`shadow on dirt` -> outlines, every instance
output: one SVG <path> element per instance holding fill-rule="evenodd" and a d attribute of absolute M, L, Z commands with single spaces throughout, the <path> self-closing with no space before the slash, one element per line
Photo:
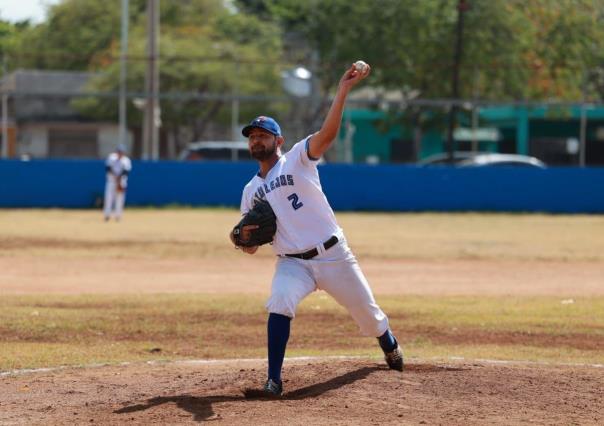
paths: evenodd
<path fill-rule="evenodd" d="M 342 387 L 365 378 L 375 371 L 387 369 L 385 366 L 376 366 L 374 367 L 365 367 L 349 372 L 326 381 L 308 386 L 286 393 L 280 398 L 268 398 L 257 390 L 253 390 L 247 389 L 243 391 L 244 395 L 235 395 L 231 396 L 225 395 L 198 397 L 187 395 L 157 397 L 149 399 L 146 403 L 128 406 L 114 411 L 115 414 L 123 414 L 146 410 L 156 406 L 168 403 L 174 403 L 180 408 L 192 414 L 194 421 L 202 421 L 212 419 L 216 416 L 212 407 L 214 403 L 245 401 L 254 401 L 275 399 L 280 400 L 298 400 L 316 397 L 328 391 Z"/>
<path fill-rule="evenodd" d="M 195 421 L 204 421 L 215 416 L 213 411 L 212 404 L 216 403 L 242 400 L 244 397 L 232 396 L 219 396 L 197 397 L 189 395 L 181 395 L 179 396 L 171 396 L 151 398 L 144 404 L 139 404 L 125 407 L 114 411 L 117 414 L 123 414 L 146 410 L 156 406 L 168 403 L 175 403 L 180 408 L 192 414 Z"/>
<path fill-rule="evenodd" d="M 280 399 L 285 400 L 299 400 L 318 396 L 328 391 L 339 388 L 365 378 L 371 373 L 375 371 L 387 369 L 386 367 L 380 366 L 364 367 L 344 374 L 323 382 L 301 388 L 290 392 L 286 392 Z M 243 391 L 245 399 L 249 400 L 268 399 L 261 391 L 255 389 L 247 389 Z"/>

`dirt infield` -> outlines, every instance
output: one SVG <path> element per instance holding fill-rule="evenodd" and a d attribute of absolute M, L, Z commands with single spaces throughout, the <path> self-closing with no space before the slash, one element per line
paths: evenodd
<path fill-rule="evenodd" d="M 604 423 L 604 406 L 600 387 L 604 380 L 604 368 L 516 364 L 496 365 L 484 362 L 438 364 L 410 362 L 403 374 L 389 370 L 378 360 L 287 360 L 285 366 L 285 394 L 279 401 L 244 397 L 246 389 L 257 388 L 264 378 L 265 364 L 259 361 L 224 361 L 211 364 L 179 363 L 149 365 L 145 364 L 64 370 L 58 372 L 30 374 L 0 379 L 0 424 L 189 424 L 214 420 L 221 424 L 321 425 L 346 424 L 445 424 L 449 425 L 486 424 L 568 424 L 595 425 Z"/>

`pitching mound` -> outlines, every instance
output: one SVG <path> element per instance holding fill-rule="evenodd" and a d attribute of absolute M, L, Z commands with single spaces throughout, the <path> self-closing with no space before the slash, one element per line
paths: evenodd
<path fill-rule="evenodd" d="M 604 405 L 601 392 L 604 381 L 604 368 L 581 366 L 548 366 L 528 364 L 495 364 L 483 362 L 442 364 L 438 363 L 410 362 L 403 374 L 389 370 L 380 361 L 364 359 L 339 359 L 335 360 L 287 360 L 285 366 L 285 394 L 279 401 L 246 396 L 246 390 L 260 387 L 265 377 L 266 363 L 254 360 L 157 364 L 139 364 L 30 373 L 0 378 L 0 424 L 184 424 L 215 420 L 222 424 L 290 424 L 294 425 L 339 424 L 515 424 L 528 422 L 540 424 L 602 424 L 604 420 Z"/>

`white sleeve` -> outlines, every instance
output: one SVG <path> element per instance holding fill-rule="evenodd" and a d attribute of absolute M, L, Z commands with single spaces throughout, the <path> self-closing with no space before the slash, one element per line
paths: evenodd
<path fill-rule="evenodd" d="M 132 170 L 132 166 L 131 161 L 129 158 L 126 158 L 124 170 L 125 168 L 125 171 L 130 172 Z"/>
<path fill-rule="evenodd" d="M 250 204 L 250 199 L 249 192 L 251 187 L 251 183 L 249 183 L 244 187 L 243 191 L 240 206 L 240 211 L 243 217 L 252 207 Z"/>
<path fill-rule="evenodd" d="M 245 197 L 245 190 L 244 193 L 243 192 L 242 197 L 240 205 L 240 211 L 242 216 L 246 214 L 249 210 L 247 207 L 247 203 Z"/>
<path fill-rule="evenodd" d="M 308 151 L 309 147 L 309 143 L 314 134 L 308 136 L 293 146 L 290 151 L 293 156 L 299 159 L 301 163 L 305 166 L 310 167 L 316 167 L 320 158 L 315 158 L 311 156 Z"/>

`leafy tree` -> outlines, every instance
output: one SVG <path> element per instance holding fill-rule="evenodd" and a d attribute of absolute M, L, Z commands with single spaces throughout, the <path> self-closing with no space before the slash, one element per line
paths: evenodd
<path fill-rule="evenodd" d="M 120 19 L 120 10 L 118 1 L 80 0 L 65 0 L 55 5 L 50 6 L 47 20 L 38 25 L 29 27 L 23 34 L 12 55 L 12 63 L 21 68 L 73 70 L 86 70 L 90 67 L 92 60 L 98 52 L 109 47 L 114 40 L 119 39 Z"/>
<path fill-rule="evenodd" d="M 296 104 L 295 115 L 304 115 L 308 126 L 321 116 L 343 70 L 352 60 L 363 58 L 373 65 L 371 84 L 378 91 L 400 93 L 404 99 L 415 98 L 434 100 L 450 97 L 458 0 L 305 0 L 179 0 L 161 2 L 161 92 L 194 92 L 200 94 L 253 94 L 280 93 L 279 76 L 283 60 L 305 61 L 317 78 L 322 101 Z M 588 78 L 594 91 L 604 92 L 604 24 L 604 0 L 466 0 L 460 80 L 460 97 L 489 100 L 538 99 L 578 100 Z M 0 22 L 0 49 L 7 52 L 10 67 L 100 71 L 90 86 L 92 90 L 116 92 L 119 72 L 120 0 L 64 0 L 49 8 L 49 19 L 40 25 L 17 27 Z M 200 137 L 208 132 L 207 124 L 212 121 L 228 123 L 228 108 L 222 99 L 210 98 L 203 100 L 162 101 L 164 127 L 176 140 L 183 141 Z M 146 0 L 130 0 L 130 33 L 128 86 L 130 91 L 143 91 L 145 63 Z M 392 120 L 413 124 L 417 138 L 421 137 L 421 131 L 444 125 L 442 108 L 429 110 L 404 103 L 392 109 Z M 109 99 L 78 99 L 77 106 L 91 116 L 116 119 L 117 101 Z M 136 124 L 140 121 L 140 112 L 130 105 L 129 122 Z"/>
<path fill-rule="evenodd" d="M 468 7 L 464 13 L 463 51 L 460 78 L 462 96 L 469 98 L 475 95 L 485 99 L 576 99 L 582 67 L 593 66 L 604 42 L 603 0 L 537 0 L 528 2 L 521 0 L 466 0 Z M 354 2 L 339 0 L 299 2 L 295 0 L 239 0 L 239 4 L 250 11 L 266 9 L 288 29 L 301 32 L 320 56 L 325 87 L 332 87 L 343 65 L 357 58 L 364 58 L 375 66 L 372 81 L 390 89 L 418 91 L 421 98 L 442 98 L 451 96 L 450 84 L 455 40 L 458 0 L 439 0 L 420 2 L 412 0 L 358 0 Z"/>
<path fill-rule="evenodd" d="M 589 76 L 594 74 L 597 70 L 604 47 L 604 0 L 562 0 L 555 2 L 540 0 L 525 2 L 515 0 L 515 7 L 522 7 L 531 24 L 532 38 L 532 46 L 526 58 L 530 76 L 527 86 L 527 98 L 546 99 L 550 98 L 570 100 L 580 100 L 584 86 Z"/>
<path fill-rule="evenodd" d="M 343 67 L 357 58 L 363 58 L 373 65 L 372 83 L 386 91 L 397 91 L 407 98 L 436 99 L 449 98 L 452 94 L 451 83 L 458 0 L 437 0 L 420 2 L 412 0 L 339 0 L 299 2 L 295 0 L 239 0 L 242 7 L 253 5 L 250 10 L 268 10 L 285 28 L 301 33 L 320 57 L 320 68 L 315 70 L 321 77 L 324 91 L 333 89 Z M 460 68 L 460 96 L 467 99 L 476 98 L 485 100 L 548 99 L 577 100 L 582 86 L 583 67 L 594 63 L 603 46 L 602 0 L 564 0 L 557 2 L 546 0 L 527 1 L 519 0 L 466 0 L 468 7 L 464 12 L 463 49 Z M 410 107 L 404 102 L 402 111 L 395 107 L 390 121 L 401 120 L 423 130 L 444 125 L 442 109 Z"/>
<path fill-rule="evenodd" d="M 7 67 L 7 69 L 11 69 L 10 56 L 15 49 L 23 32 L 28 30 L 30 24 L 27 20 L 15 23 L 14 24 L 9 22 L 0 20 L 0 57 Z"/>
<path fill-rule="evenodd" d="M 169 4 L 161 13 L 169 18 L 162 21 L 160 43 L 160 86 L 162 93 L 174 93 L 203 95 L 232 94 L 237 90 L 239 94 L 248 95 L 272 93 L 279 93 L 279 60 L 281 53 L 280 33 L 277 26 L 264 23 L 254 17 L 230 13 L 227 9 L 202 7 L 220 2 L 185 2 L 189 7 L 174 8 Z M 202 139 L 209 130 L 209 123 L 221 123 L 226 126 L 230 121 L 230 104 L 218 95 L 203 99 L 183 96 L 161 100 L 162 116 L 162 130 L 176 142 L 176 149 L 181 149 L 188 141 Z M 75 104 L 82 112 L 98 118 L 117 119 L 117 107 L 115 99 L 92 97 L 78 100 Z M 119 62 L 111 62 L 102 68 L 103 72 L 90 83 L 91 91 L 118 92 Z M 146 61 L 130 61 L 128 71 L 128 92 L 144 92 Z M 144 23 L 140 22 L 131 32 L 129 51 L 129 56 L 140 58 L 145 56 L 145 36 Z M 142 120 L 141 112 L 129 103 L 129 124 L 140 125 Z M 113 44 L 102 54 L 110 58 L 119 56 L 119 45 Z M 242 115 L 252 115 L 245 107 L 241 111 Z"/>

